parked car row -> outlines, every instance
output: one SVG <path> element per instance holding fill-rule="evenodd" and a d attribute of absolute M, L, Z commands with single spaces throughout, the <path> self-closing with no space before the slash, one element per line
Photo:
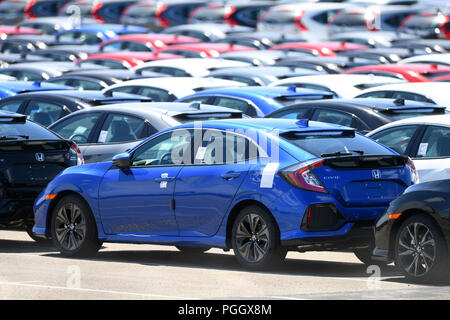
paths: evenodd
<path fill-rule="evenodd" d="M 123 0 L 29 1 L 1 1 L 0 17 L 5 17 L 0 28 L 0 193 L 2 197 L 0 228 L 24 228 L 34 240 L 51 239 L 58 250 L 65 256 L 89 256 L 95 254 L 104 242 L 125 242 L 173 245 L 185 253 L 198 254 L 212 247 L 233 250 L 239 263 L 247 268 L 260 269 L 282 261 L 289 250 L 351 250 L 365 265 L 394 263 L 409 280 L 428 281 L 448 273 L 448 192 L 450 185 L 450 104 L 449 93 L 450 66 L 445 3 L 420 1 L 261 1 L 234 2 Z"/>

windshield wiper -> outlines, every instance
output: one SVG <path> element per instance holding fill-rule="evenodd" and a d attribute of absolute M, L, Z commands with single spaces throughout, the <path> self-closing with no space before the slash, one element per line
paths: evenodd
<path fill-rule="evenodd" d="M 20 138 L 28 140 L 29 138 L 29 136 L 25 135 L 6 135 L 8 136 L 4 135 L 6 136 L 0 136 L 0 140 L 18 140 Z"/>
<path fill-rule="evenodd" d="M 344 156 L 351 155 L 354 153 L 359 153 L 357 154 L 363 155 L 364 153 L 364 151 L 358 150 L 347 150 L 351 152 L 343 152 L 339 151 L 334 153 L 326 153 L 319 155 L 322 157 L 340 156 Z"/>

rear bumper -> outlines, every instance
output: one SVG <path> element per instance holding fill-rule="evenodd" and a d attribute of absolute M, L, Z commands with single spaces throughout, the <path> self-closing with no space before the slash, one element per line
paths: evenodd
<path fill-rule="evenodd" d="M 374 227 L 375 221 L 371 220 L 363 220 L 361 221 L 347 222 L 343 227 L 338 230 L 331 232 L 302 232 L 301 237 L 280 240 L 282 246 L 301 251 L 328 250 L 338 250 L 345 249 L 362 248 L 370 246 L 374 244 Z"/>

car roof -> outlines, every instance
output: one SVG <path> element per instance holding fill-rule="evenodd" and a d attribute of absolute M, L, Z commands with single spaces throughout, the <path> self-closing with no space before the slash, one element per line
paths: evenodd
<path fill-rule="evenodd" d="M 445 126 L 450 127 L 450 114 L 443 114 L 445 115 L 440 115 L 420 116 L 407 118 L 395 121 L 384 125 L 368 133 L 367 135 L 370 136 L 382 130 L 389 128 L 403 125 L 416 124 L 423 124 L 434 125 Z"/>
<path fill-rule="evenodd" d="M 164 77 L 162 78 L 149 78 L 129 80 L 128 81 L 113 85 L 105 89 L 106 90 L 118 87 L 127 86 L 143 86 L 156 87 L 164 89 L 173 92 L 186 92 L 186 90 L 193 90 L 197 88 L 219 87 L 220 86 L 226 87 L 227 86 L 244 86 L 244 84 L 236 81 L 220 79 L 211 78 L 189 77 Z"/>
<path fill-rule="evenodd" d="M 138 103 L 129 102 L 125 103 L 121 103 L 104 105 L 96 107 L 93 109 L 85 109 L 78 112 L 102 111 L 131 112 L 142 115 L 158 113 L 158 114 L 170 116 L 176 116 L 182 114 L 198 114 L 215 112 L 213 113 L 221 112 L 242 114 L 242 111 L 225 107 L 203 104 L 198 104 L 194 105 L 190 103 L 176 102 L 142 102 Z"/>
<path fill-rule="evenodd" d="M 274 98 L 282 96 L 290 96 L 309 95 L 326 94 L 330 94 L 330 91 L 313 90 L 315 89 L 298 88 L 294 90 L 284 87 L 273 87 L 251 86 L 244 86 L 242 87 L 231 87 L 205 90 L 197 93 L 195 95 L 225 94 L 240 96 L 259 96 L 267 98 Z"/>

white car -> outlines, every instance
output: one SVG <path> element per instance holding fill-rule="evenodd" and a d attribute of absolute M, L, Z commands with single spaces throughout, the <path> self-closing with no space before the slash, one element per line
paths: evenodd
<path fill-rule="evenodd" d="M 280 32 L 284 34 L 301 34 L 305 39 L 317 41 L 318 40 L 325 40 L 329 37 L 329 32 L 328 24 L 334 15 L 342 10 L 350 7 L 346 4 L 342 3 L 317 3 L 303 2 L 305 3 L 288 4 L 284 4 L 272 7 L 262 14 L 257 24 L 257 30 L 267 32 Z"/>
<path fill-rule="evenodd" d="M 446 82 L 418 82 L 414 83 L 410 83 L 390 84 L 368 89 L 355 96 L 355 98 L 383 98 L 400 99 L 431 103 L 444 106 L 450 111 L 450 98 L 449 94 L 450 90 L 450 83 Z"/>
<path fill-rule="evenodd" d="M 389 83 L 401 83 L 405 81 L 391 77 L 370 75 L 348 74 L 327 74 L 325 75 L 317 75 L 293 77 L 275 81 L 269 84 L 269 86 L 293 86 L 305 88 L 322 90 L 334 92 L 338 97 L 345 98 L 352 98 L 356 95 L 360 94 L 364 89 L 368 88 L 375 87 Z"/>
<path fill-rule="evenodd" d="M 228 87 L 245 86 L 244 83 L 236 81 L 213 78 L 178 77 L 166 77 L 162 78 L 150 78 L 130 80 L 112 85 L 104 89 L 103 93 L 108 96 L 112 96 L 114 92 L 125 92 L 139 95 L 151 98 L 153 102 L 173 101 L 182 97 L 193 94 L 196 92 L 207 89 Z"/>
<path fill-rule="evenodd" d="M 414 117 L 393 122 L 380 127 L 366 134 L 371 138 L 382 144 L 387 146 L 400 154 L 406 155 L 413 159 L 415 166 L 418 171 L 420 182 L 440 179 L 439 171 L 445 175 L 450 169 L 450 114 L 443 115 Z"/>
<path fill-rule="evenodd" d="M 207 76 L 211 71 L 229 67 L 247 67 L 252 65 L 246 62 L 216 58 L 177 58 L 175 59 L 157 60 L 144 63 L 132 69 L 138 74 L 142 74 L 146 71 L 164 73 L 176 77 L 200 77 Z"/>
<path fill-rule="evenodd" d="M 398 62 L 398 64 L 419 63 L 434 64 L 445 65 L 450 66 L 450 53 L 438 53 L 436 54 L 427 54 L 414 56 L 403 59 Z"/>

